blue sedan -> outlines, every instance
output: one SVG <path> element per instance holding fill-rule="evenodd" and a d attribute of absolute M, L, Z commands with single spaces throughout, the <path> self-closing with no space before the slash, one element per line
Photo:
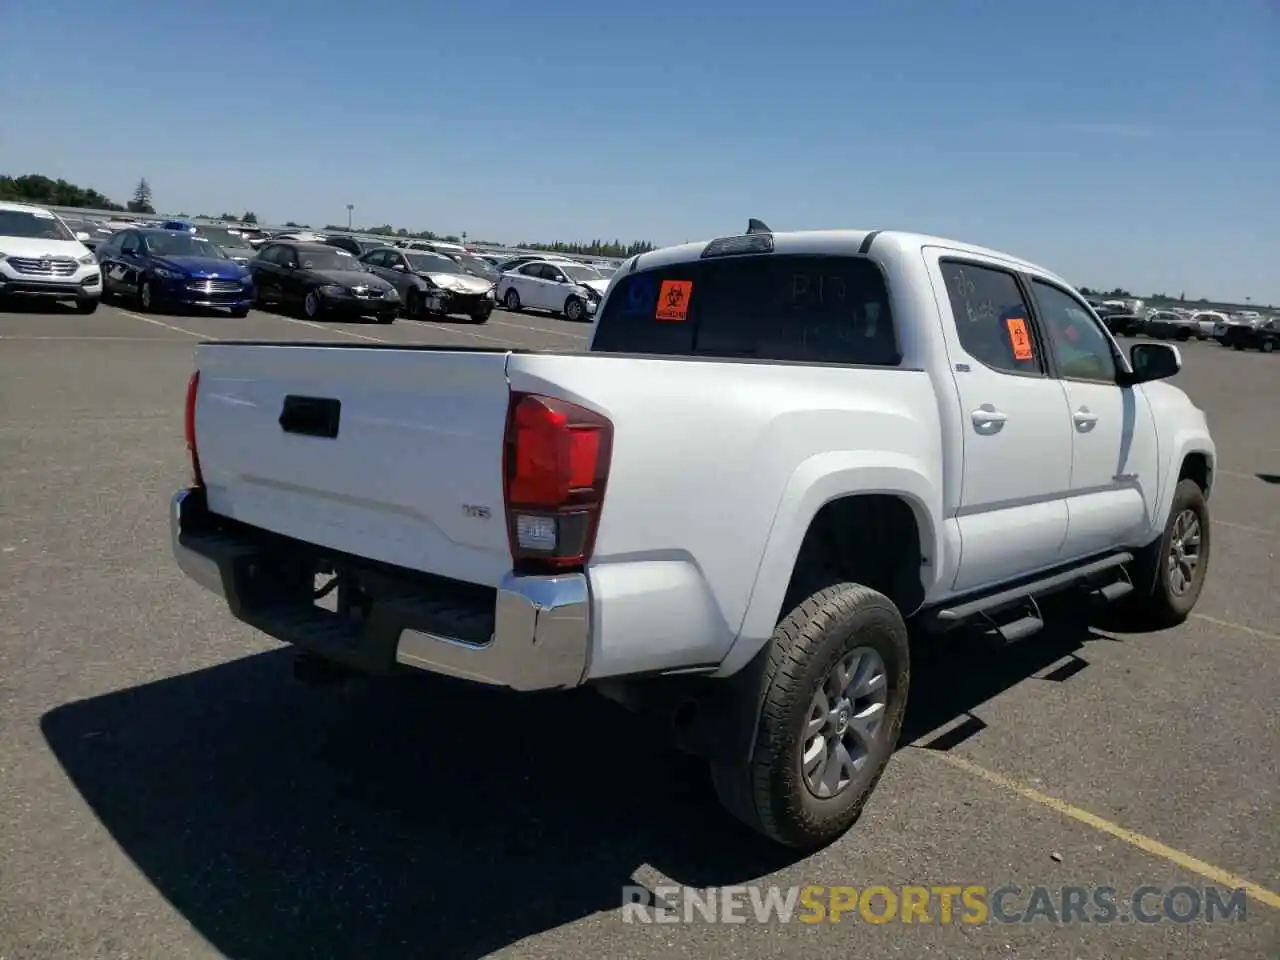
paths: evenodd
<path fill-rule="evenodd" d="M 215 243 L 184 231 L 145 228 L 120 230 L 95 250 L 101 267 L 104 298 L 127 297 L 148 312 L 168 308 L 221 308 L 230 310 L 232 316 L 245 317 L 254 301 L 252 276 L 246 267 L 229 258 Z"/>

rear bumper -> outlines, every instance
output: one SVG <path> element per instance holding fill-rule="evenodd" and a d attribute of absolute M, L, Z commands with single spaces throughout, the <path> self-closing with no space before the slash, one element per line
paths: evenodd
<path fill-rule="evenodd" d="M 538 577 L 505 576 L 497 590 L 381 567 L 229 521 L 209 513 L 202 489 L 179 490 L 170 503 L 171 543 L 178 566 L 190 579 L 225 599 L 234 617 L 276 638 L 347 666 L 370 673 L 387 673 L 400 665 L 524 691 L 570 688 L 582 684 L 589 666 L 591 624 L 589 587 L 585 574 Z M 320 608 L 313 597 L 315 574 L 320 569 L 336 573 L 360 593 L 361 606 L 339 613 Z M 340 586 L 338 607 L 345 608 Z"/>

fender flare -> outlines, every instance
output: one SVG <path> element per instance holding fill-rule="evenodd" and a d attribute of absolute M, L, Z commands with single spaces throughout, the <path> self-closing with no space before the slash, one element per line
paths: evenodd
<path fill-rule="evenodd" d="M 912 509 L 919 530 L 921 555 L 928 563 L 922 566 L 923 586 L 927 592 L 939 568 L 943 549 L 941 525 L 934 519 L 942 516 L 941 490 L 929 476 L 941 473 L 922 460 L 900 454 L 887 454 L 883 451 L 833 451 L 809 457 L 794 469 L 778 502 L 738 634 L 715 675 L 723 677 L 734 674 L 750 662 L 771 637 L 804 538 L 814 518 L 826 504 L 846 496 L 869 495 L 898 496 Z"/>
<path fill-rule="evenodd" d="M 1187 457 L 1195 455 L 1204 455 L 1208 462 L 1208 489 L 1204 492 L 1208 499 L 1214 484 L 1214 472 L 1216 468 L 1216 449 L 1211 439 L 1202 432 L 1188 428 L 1176 432 L 1172 441 L 1173 454 L 1166 462 L 1165 478 L 1160 487 L 1155 516 L 1151 518 L 1152 526 L 1151 533 L 1153 537 L 1161 534 L 1167 521 L 1180 474 Z"/>

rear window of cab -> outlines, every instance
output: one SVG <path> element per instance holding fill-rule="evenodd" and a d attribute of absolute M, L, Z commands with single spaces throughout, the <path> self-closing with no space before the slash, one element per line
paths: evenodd
<path fill-rule="evenodd" d="M 599 315 L 591 352 L 732 358 L 896 367 L 902 361 L 884 278 L 877 264 L 866 257 L 763 254 L 701 260 L 620 276 Z"/>

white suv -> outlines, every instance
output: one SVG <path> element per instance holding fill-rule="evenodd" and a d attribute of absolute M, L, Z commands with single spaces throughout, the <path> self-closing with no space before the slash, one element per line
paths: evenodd
<path fill-rule="evenodd" d="M 101 274 L 96 257 L 54 213 L 42 207 L 15 203 L 0 202 L 0 301 L 14 297 L 54 299 L 74 302 L 78 312 L 88 314 L 97 310 L 102 290 Z"/>

